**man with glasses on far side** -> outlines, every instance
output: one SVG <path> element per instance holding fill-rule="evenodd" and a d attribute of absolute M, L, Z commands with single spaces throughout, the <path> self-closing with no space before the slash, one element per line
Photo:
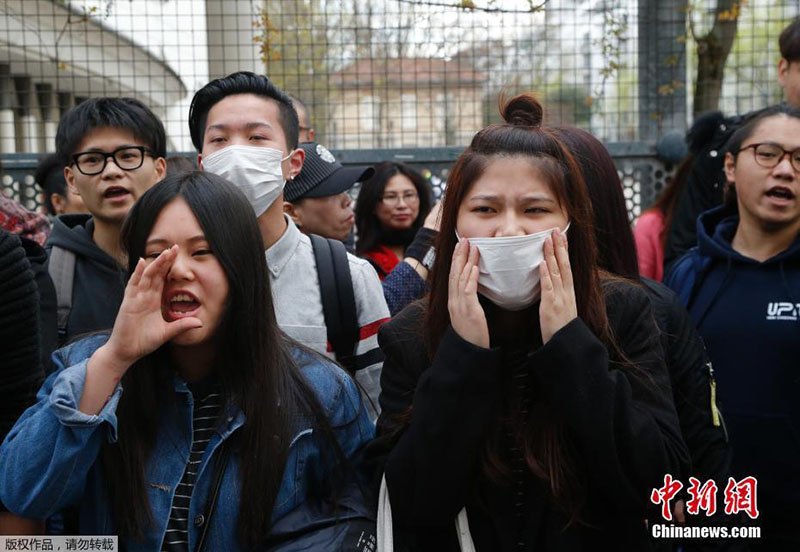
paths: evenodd
<path fill-rule="evenodd" d="M 90 214 L 59 215 L 56 220 L 46 246 L 48 257 L 48 269 L 54 283 L 58 300 L 59 344 L 63 343 L 71 337 L 82 333 L 112 328 L 125 289 L 123 267 L 126 261 L 120 247 L 120 231 L 124 218 L 137 199 L 165 175 L 166 136 L 162 123 L 145 105 L 135 99 L 102 97 L 87 100 L 66 112 L 59 123 L 56 138 L 57 155 L 64 167 L 64 175 L 70 190 L 80 195 Z"/>
<path fill-rule="evenodd" d="M 315 131 L 311 124 L 309 112 L 305 104 L 300 99 L 292 95 L 288 95 L 298 116 L 299 129 L 298 142 L 301 143 L 313 142 L 315 139 Z"/>
<path fill-rule="evenodd" d="M 800 111 L 784 103 L 749 115 L 728 142 L 723 164 L 727 181 L 723 205 L 700 214 L 697 227 L 698 244 L 677 261 L 664 281 L 682 299 L 706 346 L 716 377 L 716 391 L 732 451 L 731 475 L 738 483 L 716 482 L 729 507 L 731 497 L 738 496 L 762 532 L 759 540 L 750 544 L 753 551 L 800 551 L 800 531 L 797 524 L 800 508 L 800 380 L 798 373 L 800 322 Z"/>

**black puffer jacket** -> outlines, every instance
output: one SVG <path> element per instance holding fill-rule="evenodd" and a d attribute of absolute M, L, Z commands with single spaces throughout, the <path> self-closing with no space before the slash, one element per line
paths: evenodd
<path fill-rule="evenodd" d="M 676 410 L 679 416 L 682 434 L 691 454 L 692 466 L 690 474 L 702 480 L 713 479 L 718 482 L 725 481 L 730 474 L 730 453 L 722 415 L 714 416 L 711 405 L 711 392 L 713 381 L 713 372 L 701 339 L 688 313 L 675 293 L 663 284 L 649 279 L 641 279 L 652 302 L 655 319 L 661 331 L 666 363 L 670 372 Z"/>
<path fill-rule="evenodd" d="M 689 474 L 704 483 L 710 479 L 718 485 L 717 504 L 724 505 L 724 487 L 731 473 L 732 450 L 729 444 L 724 419 L 718 408 L 721 399 L 714 394 L 716 404 L 712 407 L 712 386 L 716 386 L 714 373 L 703 342 L 688 313 L 677 295 L 662 283 L 642 277 L 641 282 L 651 299 L 654 315 L 661 333 L 666 362 L 671 381 L 675 406 L 680 422 L 681 432 L 690 454 L 691 466 Z M 684 552 L 742 552 L 750 550 L 750 543 L 737 539 L 709 539 L 687 539 L 681 543 Z M 745 515 L 724 515 L 724 507 L 719 507 L 715 515 L 709 518 L 703 513 L 687 516 L 687 525 L 740 527 L 750 523 Z M 676 541 L 663 540 L 661 550 L 672 550 Z M 688 478 L 679 496 L 684 501 L 688 500 Z M 651 521 L 662 523 L 658 513 Z M 717 408 L 716 417 L 711 408 Z"/>
<path fill-rule="evenodd" d="M 646 551 L 651 547 L 643 520 L 647 515 L 648 497 L 654 487 L 661 487 L 665 472 L 681 479 L 688 472 L 688 455 L 682 438 L 650 302 L 643 289 L 627 282 L 611 282 L 605 286 L 609 322 L 622 352 L 636 366 L 632 369 L 620 369 L 616 355 L 612 355 L 579 318 L 561 328 L 546 345 L 533 333 L 525 340 L 526 354 L 518 357 L 509 347 L 482 349 L 463 340 L 450 328 L 440 343 L 433 361 L 429 359 L 422 339 L 423 308 L 416 302 L 383 327 L 378 338 L 386 356 L 382 377 L 381 416 L 378 422 L 379 438 L 371 445 L 370 456 L 376 462 L 376 483 L 385 470 L 394 517 L 395 538 L 398 549 L 458 551 L 454 521 L 461 508 L 466 507 L 471 532 L 478 552 L 511 550 L 559 551 L 560 552 L 606 549 Z M 528 402 L 530 414 L 523 423 L 537 424 L 537 412 L 551 417 L 563 428 L 571 444 L 577 475 L 586 491 L 579 523 L 567 527 L 569 518 L 557 507 L 546 483 L 525 468 L 511 474 L 506 483 L 491 483 L 482 472 L 482 454 L 487 439 L 498 433 L 501 405 L 507 398 L 509 380 L 534 398 Z M 512 470 L 520 470 L 513 445 L 503 452 Z M 528 380 L 527 387 L 517 385 L 517 378 Z M 532 311 L 538 328 L 538 305 Z"/>

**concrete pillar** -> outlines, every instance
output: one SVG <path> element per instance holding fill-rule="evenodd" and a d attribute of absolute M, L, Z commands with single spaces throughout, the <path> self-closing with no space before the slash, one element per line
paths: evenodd
<path fill-rule="evenodd" d="M 55 151 L 55 139 L 59 117 L 58 98 L 51 84 L 43 83 L 36 83 L 37 96 L 43 124 L 42 132 L 43 140 L 43 151 L 50 152 Z"/>
<path fill-rule="evenodd" d="M 10 67 L 6 64 L 0 64 L 0 154 L 17 152 L 16 143 L 16 136 L 14 110 L 15 103 L 13 82 L 10 72 Z"/>
<path fill-rule="evenodd" d="M 206 0 L 206 18 L 209 80 L 225 76 L 235 71 L 250 71 L 264 74 L 264 66 L 260 59 L 259 45 L 253 42 L 256 31 L 253 25 L 258 16 L 258 8 L 265 6 L 266 2 L 250 0 Z"/>
<path fill-rule="evenodd" d="M 68 91 L 64 92 L 59 91 L 57 94 L 57 101 L 59 112 L 59 120 L 60 122 L 60 117 L 75 105 L 75 101 L 73 93 Z"/>
<path fill-rule="evenodd" d="M 18 141 L 19 151 L 23 153 L 38 153 L 42 151 L 41 117 L 38 107 L 38 100 L 31 77 L 25 75 L 13 77 L 18 99 L 17 107 L 18 123 Z"/>
<path fill-rule="evenodd" d="M 653 143 L 665 132 L 671 130 L 685 131 L 687 127 L 686 88 L 686 41 L 679 38 L 686 35 L 687 0 L 638 0 L 638 60 L 639 100 L 639 140 Z"/>

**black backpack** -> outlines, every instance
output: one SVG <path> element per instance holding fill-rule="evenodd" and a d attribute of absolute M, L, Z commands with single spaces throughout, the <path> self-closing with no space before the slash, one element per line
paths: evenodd
<path fill-rule="evenodd" d="M 337 360 L 351 375 L 355 375 L 355 352 L 359 337 L 359 326 L 353 286 L 346 249 L 342 242 L 309 233 L 316 263 L 328 340 L 333 348 Z"/>
<path fill-rule="evenodd" d="M 72 251 L 55 245 L 51 247 L 48 271 L 55 287 L 57 306 L 56 312 L 59 344 L 63 345 L 67 337 L 67 327 L 72 305 L 72 299 L 74 283 L 74 274 L 76 262 L 76 254 Z"/>

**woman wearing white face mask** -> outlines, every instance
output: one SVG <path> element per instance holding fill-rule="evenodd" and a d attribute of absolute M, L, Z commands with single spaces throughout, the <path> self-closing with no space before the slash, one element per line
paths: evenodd
<path fill-rule="evenodd" d="M 379 339 L 385 354 L 378 435 L 370 450 L 387 487 L 396 545 L 414 550 L 459 550 L 455 522 L 458 515 L 462 538 L 465 519 L 476 551 L 534 550 L 574 551 L 605 549 L 648 550 L 648 533 L 643 521 L 652 489 L 661 486 L 667 472 L 679 480 L 688 464 L 648 297 L 639 287 L 598 271 L 589 200 L 573 157 L 551 131 L 541 127 L 542 108 L 533 97 L 521 94 L 500 108 L 506 124 L 490 126 L 478 133 L 453 168 L 446 191 L 429 296 L 383 326 Z"/>

